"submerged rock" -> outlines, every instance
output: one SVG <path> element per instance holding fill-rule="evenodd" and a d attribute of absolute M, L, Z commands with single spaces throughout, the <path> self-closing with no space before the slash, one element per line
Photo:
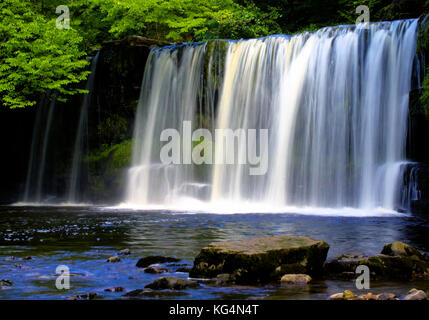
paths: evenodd
<path fill-rule="evenodd" d="M 136 265 L 136 267 L 143 268 L 147 267 L 153 264 L 161 263 L 174 262 L 178 262 L 181 260 L 173 257 L 155 256 L 149 256 L 147 257 L 146 257 L 139 259 Z"/>
<path fill-rule="evenodd" d="M 376 296 L 376 300 L 399 300 L 395 294 L 391 293 L 381 293 Z"/>
<path fill-rule="evenodd" d="M 185 292 L 173 291 L 170 290 L 158 291 L 147 288 L 145 289 L 139 289 L 133 290 L 123 295 L 125 297 L 141 297 L 162 298 L 171 297 L 184 296 L 189 295 L 189 294 Z"/>
<path fill-rule="evenodd" d="M 305 285 L 311 282 L 312 278 L 308 275 L 304 274 L 287 274 L 281 277 L 281 284 L 290 285 Z"/>
<path fill-rule="evenodd" d="M 188 288 L 196 287 L 200 285 L 197 282 L 180 278 L 176 277 L 164 277 L 158 279 L 151 283 L 145 286 L 145 288 L 156 290 L 170 289 L 175 290 L 182 290 Z"/>
<path fill-rule="evenodd" d="M 6 286 L 7 287 L 13 286 L 14 283 L 12 281 L 5 279 L 1 279 L 0 282 L 0 290 L 1 288 Z"/>
<path fill-rule="evenodd" d="M 144 268 L 144 272 L 146 273 L 155 274 L 159 274 L 167 272 L 171 272 L 171 270 L 164 267 L 164 266 L 157 264 L 153 264 L 155 265 L 151 265 L 148 267 Z"/>
<path fill-rule="evenodd" d="M 94 299 L 97 295 L 98 294 L 94 292 L 90 292 L 90 293 L 68 297 L 67 300 L 90 300 Z"/>
<path fill-rule="evenodd" d="M 329 277 L 354 278 L 356 277 L 355 271 L 358 265 L 365 265 L 369 268 L 371 277 L 374 280 L 386 279 L 401 280 L 427 279 L 429 274 L 429 261 L 416 249 L 402 242 L 395 242 L 385 245 L 381 253 L 375 256 L 370 257 L 347 255 L 343 255 L 333 260 L 325 265 L 326 272 L 328 273 Z"/>
<path fill-rule="evenodd" d="M 211 278 L 215 277 L 219 274 L 228 274 L 232 275 L 237 283 L 262 283 L 275 282 L 279 281 L 282 275 L 293 273 L 303 273 L 313 275 L 322 273 L 323 265 L 326 258 L 329 246 L 326 242 L 305 237 L 301 237 L 286 235 L 280 235 L 278 236 L 263 238 L 255 238 L 247 240 L 232 242 L 215 242 L 202 249 L 195 259 L 193 267 L 190 272 L 191 277 Z"/>
<path fill-rule="evenodd" d="M 130 255 L 131 253 L 130 249 L 124 249 L 122 250 L 121 250 L 117 253 L 120 255 Z"/>
<path fill-rule="evenodd" d="M 362 295 L 358 295 L 357 300 L 399 300 L 395 294 L 391 293 L 383 293 L 377 294 L 377 295 L 370 292 L 367 293 Z"/>
<path fill-rule="evenodd" d="M 428 298 L 427 295 L 423 290 L 411 289 L 408 293 L 404 298 L 404 300 L 425 300 Z"/>
<path fill-rule="evenodd" d="M 116 256 L 111 256 L 113 257 L 109 257 L 107 260 L 107 262 L 113 263 L 120 262 L 121 260 L 120 258 Z"/>
<path fill-rule="evenodd" d="M 122 292 L 126 290 L 122 287 L 118 286 L 119 287 L 114 287 L 105 289 L 104 291 L 109 292 Z"/>

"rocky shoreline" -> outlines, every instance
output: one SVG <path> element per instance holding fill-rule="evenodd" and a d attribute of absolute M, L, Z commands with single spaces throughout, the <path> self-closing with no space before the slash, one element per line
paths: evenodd
<path fill-rule="evenodd" d="M 352 281 L 358 278 L 357 266 L 364 266 L 368 268 L 370 281 L 401 281 L 407 283 L 413 281 L 429 281 L 429 255 L 401 242 L 393 242 L 385 245 L 380 253 L 370 257 L 357 253 L 347 253 L 326 262 L 329 244 L 324 241 L 288 235 L 279 235 L 274 237 L 254 238 L 238 241 L 214 242 L 203 248 L 194 260 L 193 266 L 183 263 L 180 258 L 156 255 L 143 257 L 138 260 L 133 268 L 141 268 L 144 273 L 160 275 L 160 277 L 140 289 L 128 290 L 121 286 L 102 289 L 106 292 L 120 292 L 123 298 L 178 298 L 188 295 L 186 289 L 199 289 L 205 286 L 225 287 L 256 286 L 277 286 L 287 288 L 311 286 L 315 281 Z M 428 300 L 428 294 L 421 288 L 414 288 L 399 296 L 394 293 L 388 292 L 374 293 L 369 290 L 360 293 L 349 290 L 328 295 L 326 299 L 334 300 Z M 121 258 L 128 257 L 131 253 L 131 249 L 123 249 L 107 259 L 106 263 L 113 264 L 121 262 Z M 72 300 L 97 299 L 101 293 L 90 292 L 66 298 Z M 0 282 L 0 290 L 14 286 L 13 282 L 3 278 Z M 17 258 L 9 257 L 6 261 L 14 262 Z M 26 257 L 21 260 L 31 260 L 31 257 Z M 182 274 L 189 274 L 185 279 Z"/>

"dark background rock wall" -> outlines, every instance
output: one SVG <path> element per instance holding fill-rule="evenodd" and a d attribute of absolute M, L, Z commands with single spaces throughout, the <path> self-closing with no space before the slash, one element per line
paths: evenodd
<path fill-rule="evenodd" d="M 89 124 L 85 140 L 84 152 L 94 153 L 132 137 L 135 111 L 140 93 L 140 89 L 147 57 L 151 46 L 133 43 L 129 41 L 107 43 L 100 51 L 96 72 L 94 88 L 88 113 Z M 25 186 L 37 109 L 40 105 L 23 109 L 17 109 L 11 110 L 0 107 L 0 139 L 1 143 L 0 170 L 0 204 L 12 203 L 21 200 Z M 70 179 L 71 165 L 77 125 L 81 109 L 82 97 L 76 96 L 69 99 L 67 103 L 56 103 L 46 162 L 46 177 L 44 181 L 44 191 L 60 199 L 65 197 L 65 193 Z M 83 194 L 82 201 L 91 198 L 98 200 L 108 199 L 112 201 L 119 197 L 122 190 L 116 189 L 123 186 L 117 183 L 108 184 L 100 178 L 105 174 L 103 168 L 91 171 L 89 165 L 82 168 L 80 188 Z M 88 183 L 97 183 L 106 189 L 95 192 Z M 117 180 L 116 176 L 110 179 Z M 84 82 L 81 87 L 86 87 Z"/>

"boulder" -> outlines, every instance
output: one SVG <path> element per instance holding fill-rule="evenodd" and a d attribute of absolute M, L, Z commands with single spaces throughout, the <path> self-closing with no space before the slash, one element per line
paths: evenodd
<path fill-rule="evenodd" d="M 170 289 L 175 290 L 182 290 L 188 288 L 196 287 L 199 285 L 197 282 L 180 278 L 176 277 L 164 277 L 158 279 L 151 283 L 145 286 L 145 288 L 156 290 Z"/>
<path fill-rule="evenodd" d="M 390 256 L 401 256 L 410 257 L 415 256 L 420 259 L 424 258 L 423 257 L 422 253 L 418 250 L 405 243 L 397 241 L 396 241 L 389 244 L 385 245 L 381 252 L 381 254 L 387 255 Z"/>
<path fill-rule="evenodd" d="M 303 274 L 287 274 L 281 277 L 281 284 L 292 285 L 304 285 L 310 283 L 312 279 L 309 275 Z"/>
<path fill-rule="evenodd" d="M 177 262 L 181 260 L 173 257 L 155 256 L 149 256 L 147 257 L 146 257 L 139 259 L 136 265 L 136 267 L 143 268 L 145 268 L 153 264 L 162 263 L 173 262 Z"/>
<path fill-rule="evenodd" d="M 273 236 L 275 237 L 257 238 L 242 241 L 230 242 L 215 242 L 202 249 L 195 259 L 193 267 L 190 272 L 190 277 L 205 278 L 213 278 L 220 274 L 226 273 L 232 275 L 235 279 L 237 283 L 244 284 L 278 282 L 283 274 L 302 273 L 313 275 L 321 274 L 323 268 L 323 264 L 326 258 L 329 246 L 326 242 L 305 237 L 300 237 L 288 235 Z"/>
<path fill-rule="evenodd" d="M 325 264 L 325 270 L 329 278 L 356 278 L 355 269 L 360 265 L 364 265 L 368 266 L 372 280 L 390 279 L 391 280 L 407 280 L 428 279 L 429 271 L 429 262 L 424 255 L 414 248 L 402 242 L 393 242 L 383 247 L 382 253 L 371 257 L 367 257 L 360 255 L 343 255 Z"/>

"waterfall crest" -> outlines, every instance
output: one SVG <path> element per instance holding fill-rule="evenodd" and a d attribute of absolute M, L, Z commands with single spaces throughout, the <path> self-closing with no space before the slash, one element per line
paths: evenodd
<path fill-rule="evenodd" d="M 132 166 L 129 171 L 126 197 L 123 206 L 142 207 L 159 206 L 169 208 L 189 207 L 204 211 L 228 210 L 237 211 L 297 211 L 301 208 L 346 208 L 395 211 L 400 192 L 400 167 L 405 160 L 408 102 L 416 43 L 417 19 L 369 24 L 369 29 L 359 26 L 328 27 L 312 33 L 236 41 L 217 41 L 153 49 L 147 62 L 135 124 Z M 161 130 L 173 128 L 186 137 L 183 121 L 192 121 L 192 129 L 268 129 L 268 169 L 265 175 L 252 176 L 248 174 L 249 164 L 165 164 L 160 161 L 160 151 L 165 143 L 160 141 Z M 236 149 L 238 156 L 244 150 Z"/>

